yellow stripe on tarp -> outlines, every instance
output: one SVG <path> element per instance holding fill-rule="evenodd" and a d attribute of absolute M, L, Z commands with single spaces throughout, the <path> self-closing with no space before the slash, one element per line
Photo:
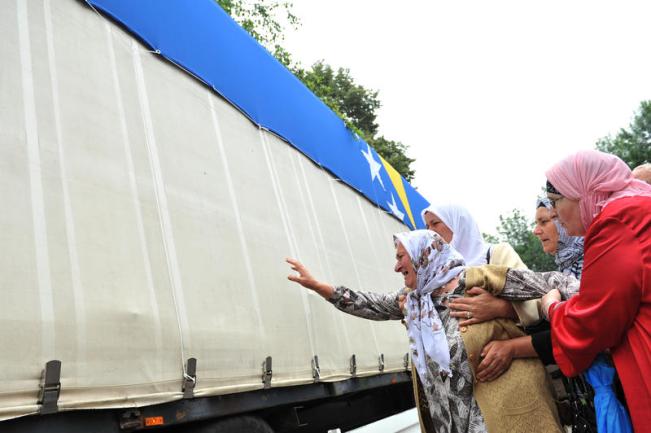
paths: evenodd
<path fill-rule="evenodd" d="M 414 229 L 416 227 L 410 206 L 403 183 L 401 175 L 397 171 L 397 170 L 390 165 L 385 159 L 379 155 L 383 165 L 386 170 L 403 206 L 407 213 Z"/>

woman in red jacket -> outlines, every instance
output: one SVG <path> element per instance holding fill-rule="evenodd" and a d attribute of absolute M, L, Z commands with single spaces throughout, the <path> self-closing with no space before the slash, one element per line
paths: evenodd
<path fill-rule="evenodd" d="M 615 156 L 596 151 L 583 151 L 569 157 L 555 165 L 546 173 L 548 197 L 554 203 L 560 222 L 571 236 L 585 236 L 585 251 L 583 271 L 579 294 L 564 302 L 560 302 L 560 296 L 555 289 L 543 297 L 543 313 L 550 317 L 554 357 L 565 375 L 573 376 L 585 370 L 600 351 L 610 350 L 623 387 L 635 432 L 651 432 L 651 307 L 651 186 L 634 179 L 628 166 Z"/>

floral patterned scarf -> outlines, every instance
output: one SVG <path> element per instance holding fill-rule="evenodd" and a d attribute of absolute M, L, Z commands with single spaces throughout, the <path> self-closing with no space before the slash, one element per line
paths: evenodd
<path fill-rule="evenodd" d="M 423 384 L 427 386 L 431 386 L 432 378 L 427 369 L 428 358 L 434 362 L 439 371 L 451 377 L 449 347 L 444 328 L 431 296 L 432 292 L 441 287 L 459 275 L 464 270 L 464 261 L 462 256 L 433 231 L 425 230 L 413 231 L 394 234 L 394 242 L 402 244 L 409 255 L 417 275 L 416 289 L 408 293 L 406 303 L 407 315 L 406 319 L 413 363 Z"/>

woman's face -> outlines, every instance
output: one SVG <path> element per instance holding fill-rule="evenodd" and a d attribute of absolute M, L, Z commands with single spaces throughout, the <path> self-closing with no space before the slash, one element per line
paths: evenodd
<path fill-rule="evenodd" d="M 534 228 L 533 233 L 541 242 L 542 246 L 544 252 L 550 254 L 556 254 L 558 244 L 559 234 L 555 224 L 554 224 L 553 219 L 554 215 L 552 211 L 544 207 L 538 207 L 536 211 L 535 222 L 536 223 Z"/>
<path fill-rule="evenodd" d="M 441 236 L 445 242 L 450 243 L 453 237 L 453 233 L 451 229 L 435 214 L 429 211 L 426 211 L 424 217 L 426 224 L 427 228 L 435 232 Z"/>
<path fill-rule="evenodd" d="M 585 232 L 581 219 L 579 204 L 578 200 L 573 200 L 566 197 L 555 194 L 548 194 L 548 198 L 552 201 L 560 224 L 566 229 L 568 235 L 573 236 L 583 236 Z"/>
<path fill-rule="evenodd" d="M 402 244 L 398 241 L 396 249 L 396 263 L 394 271 L 403 274 L 405 287 L 412 289 L 416 289 L 416 273 L 408 253 Z"/>

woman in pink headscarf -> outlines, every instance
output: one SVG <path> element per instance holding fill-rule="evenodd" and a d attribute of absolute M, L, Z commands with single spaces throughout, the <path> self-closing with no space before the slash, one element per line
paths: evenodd
<path fill-rule="evenodd" d="M 547 314 L 551 323 L 554 358 L 565 375 L 574 376 L 586 370 L 600 351 L 610 350 L 623 387 L 636 433 L 651 432 L 651 316 L 651 186 L 634 179 L 628 166 L 615 156 L 596 151 L 581 151 L 559 162 L 546 173 L 548 196 L 555 206 L 560 222 L 571 236 L 585 236 L 585 251 L 583 272 L 579 294 L 564 302 L 560 302 L 560 296 L 555 289 L 543 297 L 543 314 Z"/>

